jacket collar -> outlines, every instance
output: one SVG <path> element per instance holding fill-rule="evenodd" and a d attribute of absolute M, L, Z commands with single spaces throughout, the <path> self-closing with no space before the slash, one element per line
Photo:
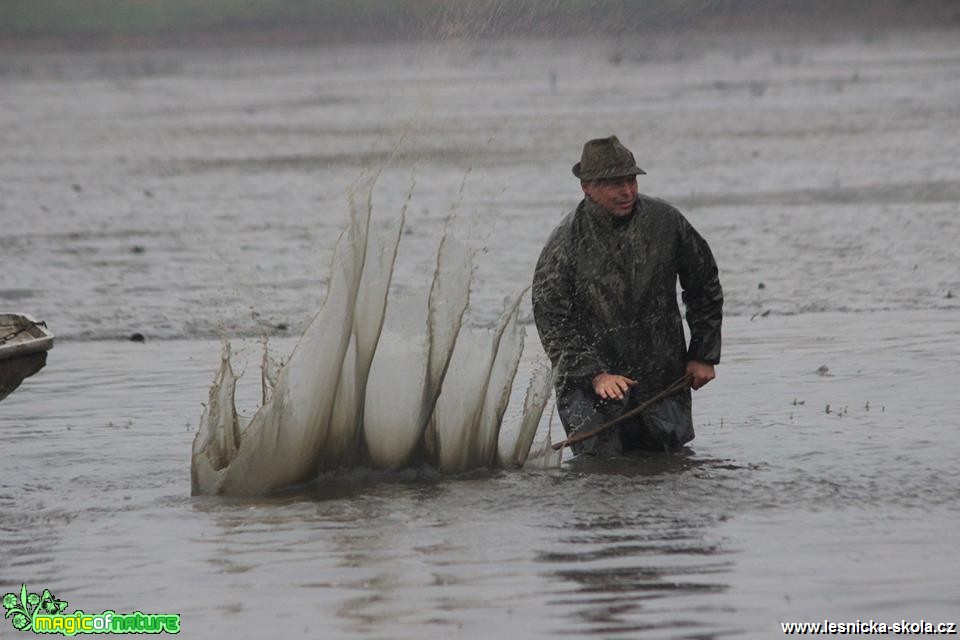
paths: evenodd
<path fill-rule="evenodd" d="M 636 216 L 640 207 L 640 202 L 639 197 L 635 204 L 632 212 L 626 216 L 618 217 L 614 215 L 604 208 L 588 198 L 584 198 L 582 202 L 583 209 L 590 219 L 601 228 L 605 230 L 610 230 L 622 228 Z"/>

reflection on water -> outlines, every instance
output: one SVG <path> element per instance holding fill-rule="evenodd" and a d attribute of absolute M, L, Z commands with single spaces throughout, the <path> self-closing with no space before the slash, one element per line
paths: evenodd
<path fill-rule="evenodd" d="M 660 452 L 636 451 L 625 452 L 615 457 L 578 456 L 568 461 L 566 468 L 573 473 L 641 479 L 648 476 L 660 476 L 672 474 L 695 473 L 699 470 L 708 471 L 712 469 L 735 470 L 743 468 L 732 461 L 708 459 L 696 454 L 690 445 L 668 454 Z"/>
<path fill-rule="evenodd" d="M 574 464 L 564 471 L 545 474 L 485 470 L 447 477 L 427 468 L 399 471 L 354 470 L 348 473 L 326 473 L 316 481 L 261 498 L 199 498 L 192 509 L 214 526 L 202 543 L 209 546 L 208 565 L 240 586 L 260 576 L 294 590 L 337 617 L 339 628 L 366 638 L 387 627 L 392 637 L 414 637 L 447 628 L 476 635 L 516 633 L 515 621 L 531 617 L 548 623 L 523 635 L 528 638 L 554 635 L 628 637 L 640 631 L 679 630 L 705 639 L 732 632 L 722 597 L 727 588 L 726 575 L 735 569 L 735 553 L 716 536 L 715 527 L 725 516 L 688 505 L 682 495 L 706 489 L 693 475 L 698 468 L 737 474 L 741 470 L 725 462 L 688 454 L 654 454 L 614 460 L 610 466 Z M 508 611 L 491 621 L 489 611 Z M 679 493 L 671 502 L 663 502 L 664 495 Z"/>
<path fill-rule="evenodd" d="M 654 629 L 696 629 L 698 637 L 712 637 L 716 630 L 705 615 L 711 608 L 701 606 L 700 601 L 688 608 L 683 597 L 721 593 L 728 587 L 723 576 L 734 567 L 734 560 L 722 558 L 727 552 L 703 539 L 702 530 L 709 527 L 709 523 L 645 514 L 631 517 L 574 519 L 563 525 L 575 532 L 561 541 L 570 551 L 553 551 L 539 554 L 537 560 L 554 566 L 546 575 L 562 585 L 554 591 L 550 604 L 562 608 L 571 623 L 568 633 L 573 635 L 590 634 L 619 635 Z M 662 609 L 661 599 L 671 601 L 668 611 Z"/>
<path fill-rule="evenodd" d="M 282 540 L 283 554 L 320 563 L 312 576 L 290 576 L 297 588 L 315 591 L 338 602 L 333 606 L 346 628 L 363 634 L 388 625 L 395 630 L 422 624 L 443 626 L 470 618 L 469 612 L 512 605 L 521 609 L 533 595 L 540 599 L 540 613 L 559 622 L 556 634 L 628 636 L 643 631 L 681 629 L 705 639 L 732 631 L 727 621 L 710 617 L 729 608 L 715 599 L 727 589 L 726 574 L 735 569 L 735 552 L 719 541 L 714 529 L 726 517 L 686 499 L 707 489 L 697 472 L 708 472 L 712 481 L 724 474 L 729 481 L 750 470 L 727 461 L 698 457 L 690 450 L 674 454 L 641 454 L 610 460 L 574 460 L 559 474 L 533 475 L 486 471 L 446 477 L 428 468 L 400 471 L 355 470 L 348 473 L 327 473 L 313 482 L 261 498 L 201 500 L 193 508 L 212 515 L 219 531 L 212 541 L 221 551 L 210 559 L 220 570 L 231 574 L 246 573 L 278 560 L 254 543 L 258 538 Z M 516 581 L 516 562 L 524 566 L 521 591 L 513 594 L 497 587 Z M 547 490 L 551 498 L 531 504 L 529 494 Z M 485 524 L 488 519 L 500 529 L 494 537 Z M 482 537 L 471 531 L 475 524 L 486 528 Z M 535 551 L 528 559 L 522 550 L 532 544 Z"/>
<path fill-rule="evenodd" d="M 579 483 L 589 476 L 593 489 L 586 493 L 581 486 L 571 493 L 570 512 L 555 525 L 562 534 L 548 549 L 537 552 L 536 561 L 548 565 L 544 575 L 552 583 L 550 605 L 561 608 L 569 626 L 563 633 L 576 636 L 595 635 L 618 637 L 670 629 L 700 638 L 713 638 L 725 630 L 722 621 L 710 619 L 710 612 L 724 609 L 708 596 L 726 591 L 725 575 L 736 566 L 730 552 L 709 533 L 722 516 L 714 512 L 700 513 L 683 505 L 687 488 L 663 503 L 660 487 L 667 476 L 675 476 L 684 483 L 699 487 L 695 473 L 697 469 L 738 469 L 736 465 L 695 456 L 689 449 L 672 454 L 646 453 L 605 460 L 579 457 L 570 463 L 562 484 Z M 596 496 L 616 496 L 617 508 L 602 499 L 603 509 L 591 506 Z"/>

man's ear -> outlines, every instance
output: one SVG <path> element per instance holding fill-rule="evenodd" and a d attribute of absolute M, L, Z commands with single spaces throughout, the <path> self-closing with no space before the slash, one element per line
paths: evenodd
<path fill-rule="evenodd" d="M 584 194 L 589 197 L 589 193 L 588 190 L 591 185 L 590 181 L 581 180 L 581 187 Z"/>

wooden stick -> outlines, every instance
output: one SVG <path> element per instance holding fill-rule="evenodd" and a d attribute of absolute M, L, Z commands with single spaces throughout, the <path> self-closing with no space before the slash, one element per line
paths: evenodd
<path fill-rule="evenodd" d="M 586 432 L 576 432 L 565 440 L 552 445 L 552 450 L 558 450 L 571 445 L 593 437 L 626 419 L 636 415 L 655 403 L 688 387 L 692 381 L 692 375 L 687 373 L 656 395 L 618 417 Z"/>

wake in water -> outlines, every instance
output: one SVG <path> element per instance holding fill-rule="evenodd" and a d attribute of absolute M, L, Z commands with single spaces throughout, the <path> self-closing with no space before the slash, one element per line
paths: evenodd
<path fill-rule="evenodd" d="M 388 293 L 405 218 L 406 203 L 396 223 L 379 234 L 371 231 L 373 180 L 364 212 L 360 212 L 351 195 L 349 224 L 337 243 L 329 286 L 324 302 L 283 367 L 278 370 L 265 353 L 262 373 L 263 403 L 251 419 L 238 415 L 234 400 L 237 378 L 231 366 L 229 344 L 225 344 L 217 374 L 193 444 L 191 475 L 193 495 L 257 495 L 311 479 L 322 471 L 366 465 L 387 469 L 427 463 L 449 474 L 481 467 L 517 467 L 525 463 L 552 386 L 548 368 L 541 367 L 534 375 L 527 390 L 520 427 L 510 443 L 500 443 L 501 427 L 523 347 L 523 330 L 517 322 L 521 293 L 508 308 L 494 330 L 466 328 L 462 321 L 468 305 L 472 271 L 472 252 L 445 233 L 440 243 L 429 292 L 388 306 Z"/>

